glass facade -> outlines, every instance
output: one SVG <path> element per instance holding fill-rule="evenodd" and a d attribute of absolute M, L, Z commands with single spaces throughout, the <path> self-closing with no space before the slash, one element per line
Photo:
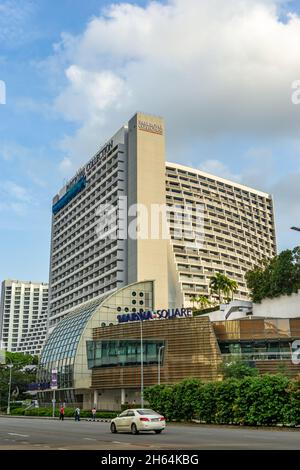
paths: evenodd
<path fill-rule="evenodd" d="M 140 307 L 149 310 L 153 309 L 153 281 L 147 281 L 139 283 L 135 283 L 119 290 L 88 302 L 74 308 L 72 312 L 57 324 L 48 338 L 41 354 L 38 375 L 39 389 L 45 389 L 44 385 L 50 382 L 52 369 L 57 368 L 58 390 L 77 389 L 89 391 L 91 383 L 91 369 L 88 369 L 87 348 L 86 343 L 93 340 L 93 330 L 99 328 L 104 329 L 117 323 L 117 316 L 120 312 L 133 311 L 135 305 L 133 301 L 137 298 L 143 303 Z M 150 345 L 144 348 L 145 362 L 157 362 L 157 358 Z M 135 364 L 133 356 L 131 364 Z M 137 351 L 141 352 L 138 345 Z"/>
<path fill-rule="evenodd" d="M 257 341 L 253 341 L 249 341 L 233 342 L 219 342 L 220 351 L 223 355 L 227 355 L 231 357 L 236 356 L 250 360 L 262 360 L 285 359 L 290 359 L 291 353 L 291 343 L 288 341 L 267 341 L 263 340 Z"/>
<path fill-rule="evenodd" d="M 83 330 L 92 314 L 103 301 L 103 297 L 101 300 L 95 300 L 76 309 L 73 314 L 67 317 L 59 323 L 50 335 L 41 354 L 39 372 L 39 383 L 50 382 L 51 372 L 52 368 L 58 368 L 58 388 L 69 388 L 73 387 L 73 381 L 74 361 L 78 346 Z"/>
<path fill-rule="evenodd" d="M 141 364 L 141 342 L 138 338 L 137 340 L 109 340 L 87 341 L 87 350 L 88 368 L 90 369 L 102 367 L 127 366 L 137 365 Z M 145 365 L 158 364 L 159 352 L 159 348 L 164 345 L 164 341 L 148 340 L 143 340 L 143 362 Z M 160 355 L 160 363 L 163 363 L 163 349 Z"/>

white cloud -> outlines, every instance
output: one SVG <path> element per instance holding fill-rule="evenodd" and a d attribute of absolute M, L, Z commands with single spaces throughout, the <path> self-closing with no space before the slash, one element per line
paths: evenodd
<path fill-rule="evenodd" d="M 69 87 L 56 99 L 56 109 L 60 111 L 64 116 L 72 121 L 84 121 L 91 118 L 91 111 L 95 114 L 104 112 L 113 108 L 120 108 L 119 100 L 123 98 L 124 92 L 124 81 L 115 74 L 109 71 L 93 72 L 88 71 L 76 65 L 72 65 L 65 71 L 69 82 Z M 80 95 L 80 100 L 73 100 L 75 95 Z"/>
<path fill-rule="evenodd" d="M 222 162 L 219 160 L 214 159 L 210 159 L 203 162 L 199 165 L 199 169 L 203 171 L 211 174 L 214 175 L 237 182 L 240 182 L 242 177 L 241 175 L 232 173 L 228 167 Z"/>
<path fill-rule="evenodd" d="M 202 169 L 270 192 L 275 189 L 278 210 L 290 211 L 290 219 L 294 218 L 296 200 L 284 208 L 279 188 L 285 181 L 274 167 L 275 159 L 271 151 L 264 147 L 264 141 L 293 142 L 300 137 L 300 107 L 292 104 L 292 83 L 300 77 L 300 17 L 295 13 L 287 13 L 284 23 L 280 18 L 283 4 L 286 13 L 290 2 L 270 0 L 168 0 L 164 3 L 149 2 L 146 7 L 123 3 L 112 5 L 99 16 L 91 19 L 81 35 L 62 34 L 61 42 L 55 45 L 54 55 L 45 62 L 52 74 L 64 69 L 63 84 L 55 101 L 55 111 L 77 125 L 77 131 L 64 137 L 60 144 L 65 156 L 60 165 L 61 172 L 69 175 L 92 155 L 105 140 L 137 110 L 165 116 L 167 128 L 167 159 L 185 163 L 192 158 L 188 153 L 191 148 L 199 155 L 198 165 Z M 219 140 L 228 135 L 234 147 L 236 137 L 240 142 L 245 138 L 263 143 L 261 148 L 251 150 L 234 164 L 232 159 L 212 154 L 201 163 L 203 157 L 197 150 L 198 142 Z M 289 195 L 295 189 L 296 179 L 289 178 Z M 228 157 L 229 146 L 228 141 L 224 152 Z M 285 157 L 283 153 L 281 164 L 283 169 Z"/>
<path fill-rule="evenodd" d="M 33 200 L 27 189 L 12 181 L 6 180 L 8 181 L 0 181 L 0 212 L 13 213 L 20 216 L 25 216 L 29 207 Z"/>
<path fill-rule="evenodd" d="M 1 158 L 6 161 L 11 161 L 15 159 L 21 159 L 29 157 L 30 154 L 29 149 L 21 145 L 15 143 L 9 142 L 11 143 L 2 143 L 0 146 L 0 158 Z"/>
<path fill-rule="evenodd" d="M 2 0 L 0 4 L 0 42 L 8 47 L 14 47 L 25 42 L 29 39 L 31 39 L 37 36 L 37 32 L 32 29 L 34 28 L 27 28 L 28 22 L 32 16 L 35 10 L 35 2 L 32 0 L 26 0 L 26 2 L 19 0 Z"/>
<path fill-rule="evenodd" d="M 1 183 L 2 192 L 4 192 L 8 198 L 11 198 L 25 203 L 29 203 L 31 200 L 31 198 L 26 188 L 23 187 L 19 185 L 12 181 L 5 181 Z"/>
<path fill-rule="evenodd" d="M 60 162 L 59 167 L 60 171 L 63 173 L 69 174 L 68 173 L 72 168 L 72 162 L 70 158 L 66 157 L 64 157 L 64 159 Z"/>
<path fill-rule="evenodd" d="M 175 146 L 178 141 L 204 136 L 208 137 L 228 133 L 244 133 L 250 135 L 298 135 L 300 128 L 300 107 L 291 104 L 291 83 L 300 76 L 300 52 L 296 45 L 300 43 L 300 18 L 295 14 L 290 14 L 285 24 L 278 19 L 278 2 L 269 0 L 175 0 L 170 0 L 165 4 L 151 2 L 144 8 L 127 3 L 114 4 L 101 16 L 93 18 L 87 25 L 83 34 L 77 37 L 64 34 L 49 65 L 69 63 L 65 68 L 67 83 L 58 96 L 55 105 L 64 117 L 79 124 L 78 132 L 64 140 L 64 149 L 79 163 L 84 158 L 80 151 L 82 147 L 93 151 L 124 121 L 137 110 L 143 110 L 163 115 L 167 122 L 169 142 Z"/>

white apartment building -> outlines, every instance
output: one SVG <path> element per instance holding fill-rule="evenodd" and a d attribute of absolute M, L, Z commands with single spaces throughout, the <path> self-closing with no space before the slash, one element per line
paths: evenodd
<path fill-rule="evenodd" d="M 248 290 L 246 286 L 245 277 L 246 272 L 256 266 L 261 259 L 273 257 L 276 253 L 276 245 L 273 202 L 271 195 L 225 179 L 185 166 L 173 163 L 166 163 L 166 194 L 167 204 L 177 208 L 178 212 L 183 212 L 189 207 L 202 206 L 202 217 L 201 226 L 202 236 L 200 244 L 194 248 L 183 238 L 174 240 L 173 234 L 177 224 L 169 218 L 173 250 L 180 279 L 181 288 L 184 294 L 185 304 L 191 305 L 190 300 L 192 296 L 201 294 L 210 297 L 209 285 L 211 276 L 219 272 L 238 282 L 238 290 L 234 295 L 236 299 L 248 300 Z"/>
<path fill-rule="evenodd" d="M 50 296 L 49 325 L 50 329 L 77 306 L 96 297 L 101 297 L 131 283 L 155 280 L 155 308 L 190 306 L 192 295 L 199 294 L 210 295 L 209 288 L 210 277 L 218 271 L 238 281 L 239 289 L 235 298 L 247 300 L 247 290 L 244 278 L 246 271 L 252 268 L 260 259 L 272 257 L 276 252 L 273 204 L 271 195 L 210 175 L 195 169 L 172 163 L 165 163 L 165 129 L 163 119 L 138 112 L 93 156 L 59 192 L 53 199 L 52 233 L 50 271 Z M 128 237 L 128 226 L 137 230 L 145 223 L 140 212 L 130 211 L 138 203 L 149 213 L 154 205 L 167 207 L 169 226 L 168 238 Z M 111 237 L 111 225 L 106 225 L 107 235 L 99 237 L 99 220 L 107 205 L 116 207 L 117 220 L 122 221 L 115 238 Z M 171 215 L 175 211 L 182 215 L 187 211 L 191 211 L 192 229 L 195 245 L 185 233 L 181 237 L 175 234 L 178 220 Z M 201 206 L 201 222 L 196 218 L 197 206 Z M 143 305 L 132 305 L 132 312 L 142 309 Z M 120 205 L 120 197 L 125 203 L 125 211 Z"/>
<path fill-rule="evenodd" d="M 48 284 L 14 280 L 4 280 L 2 284 L 0 314 L 0 333 L 1 349 L 13 352 L 21 352 L 33 354 L 39 354 L 43 346 L 46 337 L 47 323 L 44 319 L 47 317 L 48 299 Z"/>

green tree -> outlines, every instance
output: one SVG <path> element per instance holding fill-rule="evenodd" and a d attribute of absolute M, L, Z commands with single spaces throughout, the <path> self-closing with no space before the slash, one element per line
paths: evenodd
<path fill-rule="evenodd" d="M 8 390 L 10 370 L 8 365 L 12 364 L 13 366 L 11 370 L 11 391 L 18 390 L 19 394 L 18 399 L 29 398 L 26 394 L 29 384 L 36 381 L 36 368 L 38 361 L 38 357 L 27 354 L 19 353 L 6 352 L 6 363 L 0 366 L 0 407 L 6 407 L 8 399 Z M 36 366 L 34 367 L 28 367 L 30 366 Z"/>
<path fill-rule="evenodd" d="M 237 379 L 241 379 L 245 377 L 252 376 L 258 376 L 258 370 L 254 367 L 249 366 L 249 365 L 240 359 L 235 359 L 235 360 L 224 362 L 220 364 L 219 368 L 219 372 L 222 374 L 224 379 L 234 378 Z"/>
<path fill-rule="evenodd" d="M 237 281 L 230 279 L 228 279 L 227 284 L 228 293 L 230 294 L 231 298 L 231 300 L 233 300 L 234 294 L 238 289 L 238 285 Z"/>
<path fill-rule="evenodd" d="M 236 280 L 232 280 L 225 275 L 221 273 L 216 273 L 215 275 L 211 277 L 210 282 L 210 288 L 212 293 L 217 294 L 219 302 L 220 304 L 222 300 L 222 298 L 228 300 L 232 299 L 233 297 L 234 292 L 236 292 L 238 288 L 238 284 Z"/>
<path fill-rule="evenodd" d="M 192 307 L 194 311 L 195 308 L 195 302 L 197 302 L 197 297 L 195 294 L 191 296 L 190 299 L 192 302 Z"/>
<path fill-rule="evenodd" d="M 210 300 L 204 295 L 199 295 L 196 297 L 196 301 L 198 305 L 199 304 L 201 310 L 208 308 L 211 304 Z"/>
<path fill-rule="evenodd" d="M 300 288 L 300 247 L 297 247 L 292 250 L 287 250 L 283 251 L 278 255 L 269 260 L 262 260 L 261 263 L 252 270 L 246 273 L 246 279 L 247 285 L 250 291 L 250 296 L 253 302 L 259 303 L 266 298 L 273 298 L 282 295 L 296 293 Z"/>

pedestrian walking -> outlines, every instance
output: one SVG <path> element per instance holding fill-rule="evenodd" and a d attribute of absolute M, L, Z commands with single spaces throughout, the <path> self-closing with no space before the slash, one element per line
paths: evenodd
<path fill-rule="evenodd" d="M 97 411 L 95 407 L 92 409 L 92 420 L 95 421 L 96 417 L 96 411 Z"/>
<path fill-rule="evenodd" d="M 80 409 L 78 406 L 75 410 L 75 421 L 80 421 Z"/>
<path fill-rule="evenodd" d="M 59 413 L 60 413 L 59 416 L 59 420 L 64 420 L 65 409 L 63 404 L 60 408 Z"/>

